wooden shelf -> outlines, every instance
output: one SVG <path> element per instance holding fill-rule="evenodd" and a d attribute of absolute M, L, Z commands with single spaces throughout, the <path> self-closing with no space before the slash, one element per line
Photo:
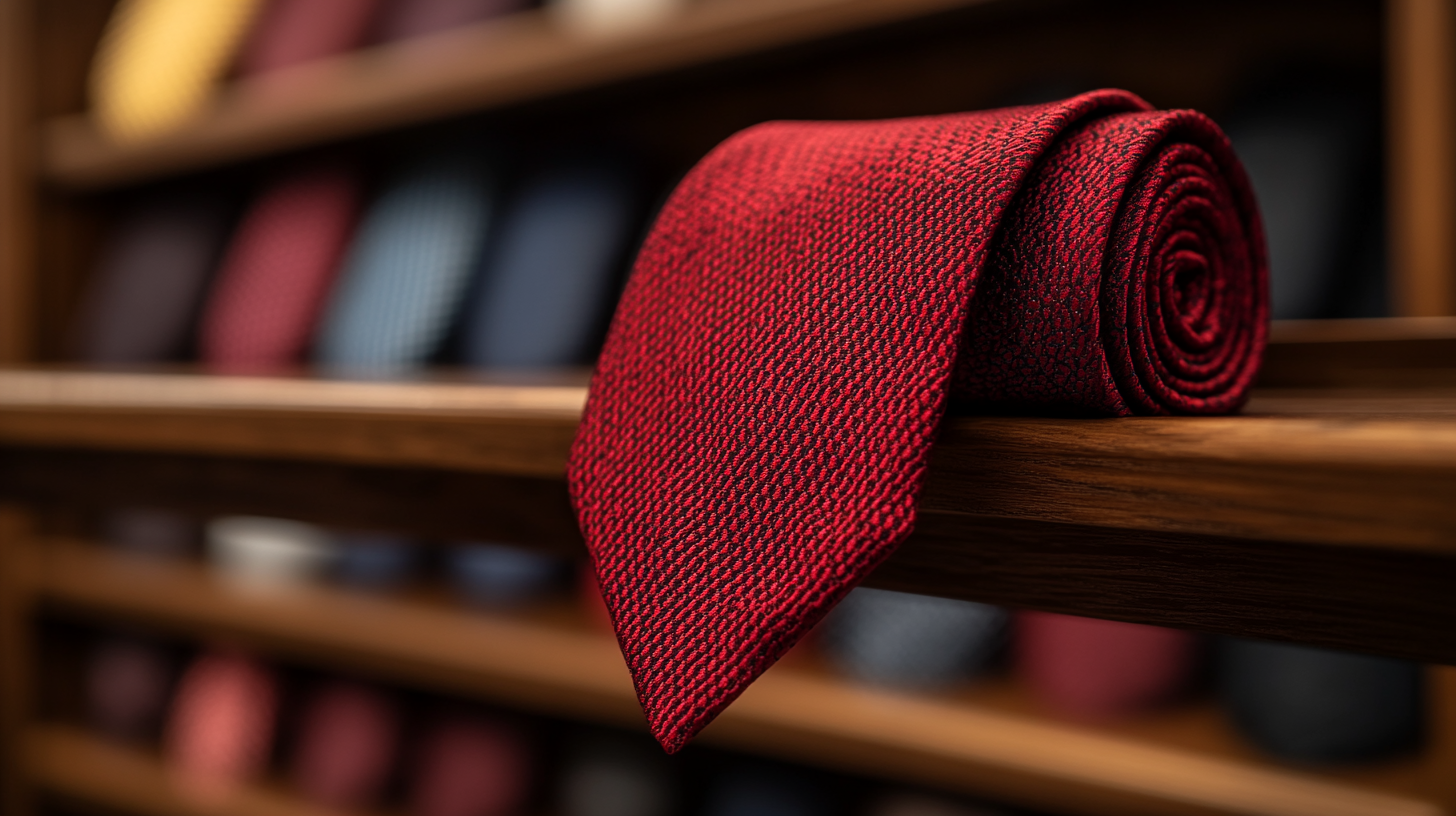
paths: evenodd
<path fill-rule="evenodd" d="M 1426 794 L 1438 770 L 1417 759 L 1363 771 L 1351 778 L 1289 769 L 1265 762 L 1231 738 L 1215 712 L 1197 706 L 1120 729 L 1094 729 L 1064 724 L 1035 710 L 1013 686 L 995 680 L 956 696 L 932 697 L 895 694 L 857 687 L 803 663 L 772 669 L 705 731 L 704 741 L 885 776 L 941 785 L 1029 804 L 1096 814 L 1267 814 L 1271 816 L 1432 816 L 1447 812 Z M 640 726 L 642 716 L 614 641 L 556 610 L 517 619 L 469 612 L 439 601 L 369 596 L 318 586 L 262 594 L 237 590 L 190 563 L 142 562 L 83 544 L 51 541 L 30 550 L 25 586 L 49 609 L 142 623 L 187 636 L 234 639 L 294 660 L 359 670 L 391 679 L 490 698 L 551 713 Z M 102 749 L 66 731 L 32 731 L 37 776 L 43 785 L 145 804 L 145 798 L 161 798 L 141 769 L 127 790 L 110 769 L 138 759 Z M 58 759 L 69 747 L 117 764 L 91 774 Z"/>
<path fill-rule="evenodd" d="M 688 5 L 683 12 L 650 29 L 612 37 L 573 35 L 541 12 L 524 13 L 424 39 L 363 51 L 222 88 L 206 111 L 175 130 L 146 141 L 113 142 L 85 115 L 48 122 L 42 135 L 41 174 L 50 181 L 80 188 L 124 183 L 265 155 L 328 141 L 594 87 L 925 16 L 988 0 L 709 0 Z"/>
<path fill-rule="evenodd" d="M 474 380 L 357 381 L 291 377 L 213 376 L 206 374 L 127 373 L 0 370 L 0 439 L 6 443 L 342 462 L 358 464 L 435 467 L 515 475 L 560 477 L 586 394 L 586 374 Z"/>
<path fill-rule="evenodd" d="M 1456 330 L 1429 322 L 1356 322 L 1339 327 L 1280 327 L 1269 365 L 1307 383 L 1326 379 L 1343 388 L 1263 388 L 1241 416 L 1083 420 L 953 416 L 933 453 L 915 534 L 869 581 L 874 585 L 1031 608 L 1301 642 L 1456 664 L 1456 608 L 1448 603 L 1456 572 L 1456 389 L 1441 385 L 1456 366 Z M 0 372 L 0 494 L 45 507 L 156 505 L 203 513 L 252 512 L 424 535 L 502 540 L 579 553 L 581 544 L 562 475 L 585 391 L 581 374 L 534 380 L 355 382 L 303 378 L 13 370 Z M 1402 384 L 1436 384 L 1421 388 L 1371 388 L 1361 372 L 1388 372 L 1390 358 L 1407 366 Z"/>
<path fill-rule="evenodd" d="M 259 785 L 243 786 L 223 797 L 199 801 L 180 788 L 158 757 L 138 748 L 106 741 L 80 730 L 62 726 L 36 726 L 25 732 L 22 742 L 29 775 L 36 786 L 51 795 L 140 816 L 327 816 L 336 812 L 313 806 L 282 790 Z"/>

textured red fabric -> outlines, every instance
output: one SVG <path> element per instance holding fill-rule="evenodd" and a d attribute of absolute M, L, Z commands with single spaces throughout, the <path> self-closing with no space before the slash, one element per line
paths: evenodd
<path fill-rule="evenodd" d="M 321 169 L 290 176 L 264 190 L 250 208 L 228 248 L 202 320 L 200 342 L 203 361 L 225 367 L 269 367 L 298 362 L 308 344 L 356 220 L 361 195 L 360 184 L 353 174 L 343 169 Z"/>
<path fill-rule="evenodd" d="M 1057 103 L 964 114 L 870 122 L 770 122 L 736 134 L 705 157 L 675 189 L 640 252 L 598 363 L 568 468 L 573 500 L 650 727 L 669 751 L 681 747 L 909 536 L 935 430 L 951 398 L 979 411 L 1098 415 L 1225 412 L 1239 407 L 1255 375 L 1266 336 L 1267 283 L 1261 227 L 1246 177 L 1217 126 L 1195 111 L 1156 112 L 1126 91 L 1099 91 Z"/>

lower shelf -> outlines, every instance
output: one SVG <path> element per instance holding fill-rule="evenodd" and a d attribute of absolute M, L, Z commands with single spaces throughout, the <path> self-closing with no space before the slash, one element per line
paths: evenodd
<path fill-rule="evenodd" d="M 1428 758 L 1367 769 L 1350 776 L 1302 771 L 1266 762 L 1231 739 L 1212 706 L 1186 708 L 1125 727 L 1094 729 L 1064 723 L 1042 713 L 1012 683 L 989 681 L 954 696 L 899 695 L 849 684 L 807 663 L 777 666 L 756 683 L 703 734 L 704 741 L 810 763 L 943 786 L 1030 805 L 1088 814 L 1233 814 L 1275 816 L 1437 816 L 1448 812 L 1432 789 L 1436 772 Z M 545 712 L 636 726 L 643 723 L 630 680 L 613 640 L 582 622 L 571 610 L 557 609 L 514 618 L 474 613 L 436 599 L 369 596 L 319 585 L 260 593 L 237 590 L 197 564 L 137 560 L 81 543 L 52 541 L 33 548 L 26 584 L 47 609 L 74 616 L 141 623 L 194 637 L 229 638 L 299 662 L 349 668 L 404 682 L 479 696 Z M 71 779 L 62 748 L 79 746 L 120 767 L 141 760 L 64 732 L 42 730 L 35 733 L 36 776 L 50 787 L 89 784 L 121 805 L 136 799 L 146 813 L 179 814 L 160 794 L 145 798 L 143 782 L 97 772 L 95 782 Z M 252 815 L 295 813 L 261 792 Z"/>
<path fill-rule="evenodd" d="M 142 750 L 105 741 L 73 728 L 57 726 L 37 726 L 26 732 L 23 743 L 27 770 L 33 783 L 47 794 L 140 816 L 330 816 L 331 812 L 306 803 L 284 791 L 262 786 L 247 786 L 236 789 L 226 796 L 201 802 L 189 797 L 174 784 L 171 774 L 158 758 Z"/>

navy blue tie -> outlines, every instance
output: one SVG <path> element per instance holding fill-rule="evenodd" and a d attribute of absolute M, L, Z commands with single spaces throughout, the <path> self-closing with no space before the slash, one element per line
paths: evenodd
<path fill-rule="evenodd" d="M 638 220 L 634 176 L 623 162 L 609 159 L 580 159 L 560 163 L 528 179 L 506 214 L 496 240 L 487 257 L 474 303 L 470 307 L 464 339 L 465 363 L 492 368 L 552 367 L 587 362 L 614 289 L 614 277 Z"/>

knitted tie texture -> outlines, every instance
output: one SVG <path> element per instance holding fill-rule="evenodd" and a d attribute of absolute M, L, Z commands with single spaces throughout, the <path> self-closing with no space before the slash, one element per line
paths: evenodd
<path fill-rule="evenodd" d="M 873 122 L 767 122 L 734 135 L 704 158 L 674 190 L 638 255 L 598 363 L 568 468 L 573 501 L 649 725 L 668 751 L 677 751 L 909 536 L 936 429 L 951 400 L 977 411 L 1098 416 L 1226 412 L 1240 407 L 1257 372 L 1267 332 L 1267 275 L 1260 221 L 1246 177 L 1217 125 L 1194 111 L 1157 112 L 1129 92 L 1097 91 L 1056 103 L 982 112 Z"/>

